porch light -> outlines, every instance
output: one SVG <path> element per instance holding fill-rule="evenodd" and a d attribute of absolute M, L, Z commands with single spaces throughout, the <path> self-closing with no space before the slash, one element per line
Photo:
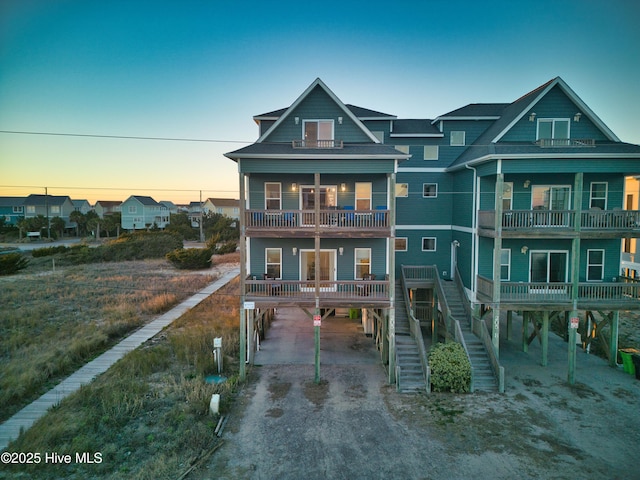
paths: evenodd
<path fill-rule="evenodd" d="M 521 253 L 526 255 L 528 250 L 528 247 L 526 246 L 522 246 L 521 249 Z"/>
<path fill-rule="evenodd" d="M 341 255 L 342 256 L 344 252 L 344 248 L 343 247 L 339 247 L 339 255 Z"/>
<path fill-rule="evenodd" d="M 297 182 L 296 184 L 295 182 L 291 184 L 291 187 L 292 191 L 296 191 L 297 189 Z"/>
<path fill-rule="evenodd" d="M 534 122 L 536 117 L 536 113 L 534 112 L 532 112 L 529 116 L 529 120 L 530 122 Z"/>
<path fill-rule="evenodd" d="M 529 181 L 531 180 L 525 180 L 524 185 L 523 183 L 524 188 L 529 188 L 531 182 Z"/>
<path fill-rule="evenodd" d="M 295 117 L 294 120 L 296 125 L 298 125 L 300 120 L 300 118 L 299 117 Z"/>
<path fill-rule="evenodd" d="M 338 123 L 341 124 L 343 123 L 343 117 L 339 116 L 338 119 Z"/>
<path fill-rule="evenodd" d="M 294 256 L 298 255 L 297 254 L 297 247 L 293 247 L 292 250 L 293 257 Z"/>
<path fill-rule="evenodd" d="M 344 192 L 346 191 L 346 183 L 341 183 L 341 191 Z"/>
<path fill-rule="evenodd" d="M 574 116 L 574 122 L 579 122 L 581 118 L 582 115 L 581 112 L 577 112 Z"/>

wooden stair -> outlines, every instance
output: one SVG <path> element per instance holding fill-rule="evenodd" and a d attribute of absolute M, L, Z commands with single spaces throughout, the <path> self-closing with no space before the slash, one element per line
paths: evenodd
<path fill-rule="evenodd" d="M 472 375 L 473 391 L 498 392 L 499 388 L 498 382 L 492 368 L 489 357 L 481 340 L 472 332 L 470 319 L 464 307 L 463 301 L 467 301 L 462 296 L 455 282 L 451 281 L 442 281 L 442 287 L 453 318 L 459 321 L 465 343 L 467 348 L 472 370 Z"/>
<path fill-rule="evenodd" d="M 418 348 L 410 333 L 409 319 L 405 302 L 405 298 L 402 289 L 401 281 L 397 281 L 395 285 L 395 333 L 396 361 L 398 376 L 396 381 L 398 386 L 398 392 L 403 393 L 413 393 L 426 391 L 425 375 L 423 371 Z"/>

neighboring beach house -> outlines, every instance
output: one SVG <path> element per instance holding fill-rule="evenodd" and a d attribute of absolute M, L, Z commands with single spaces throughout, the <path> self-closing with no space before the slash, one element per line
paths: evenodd
<path fill-rule="evenodd" d="M 162 205 L 150 197 L 133 195 L 123 202 L 121 206 L 121 225 L 124 230 L 144 230 L 156 227 L 162 229 L 166 227 L 169 223 L 170 219 L 169 211 L 166 206 Z"/>
<path fill-rule="evenodd" d="M 239 200 L 235 199 L 221 198 L 208 198 L 203 205 L 203 210 L 205 214 L 211 212 L 225 215 L 231 218 L 238 220 L 239 218 Z"/>
<path fill-rule="evenodd" d="M 39 215 L 50 218 L 58 217 L 65 221 L 66 228 L 70 228 L 75 227 L 75 223 L 70 222 L 70 216 L 71 212 L 75 211 L 75 207 L 69 196 L 56 196 L 52 195 L 30 194 L 24 201 L 24 206 L 25 218 L 37 217 Z"/>
<path fill-rule="evenodd" d="M 523 341 L 523 349 L 536 337 L 542 341 L 544 366 L 550 321 L 564 322 L 569 340 L 569 382 L 573 382 L 578 311 L 596 322 L 594 311 L 602 312 L 601 326 L 607 324 L 616 332 L 620 310 L 640 309 L 640 283 L 620 276 L 623 245 L 634 246 L 640 231 L 637 191 L 626 179 L 640 174 L 640 146 L 622 142 L 559 76 L 510 103 L 470 104 L 433 119 L 408 119 L 342 103 L 319 78 L 289 107 L 253 117 L 259 126 L 259 139 L 252 145 L 227 154 L 239 167 L 242 271 L 241 296 L 250 308 L 241 310 L 241 323 L 248 322 L 249 331 L 258 330 L 266 308 L 297 305 L 314 317 L 340 307 L 357 308 L 374 321 L 372 333 L 389 368 L 389 379 L 401 388 L 417 380 L 403 377 L 404 340 L 409 334 L 417 345 L 424 383 L 429 384 L 420 325 L 436 338 L 446 335 L 467 344 L 477 341 L 486 360 L 470 357 L 474 371 L 473 389 L 504 390 L 499 362 L 500 314 L 506 312 L 509 327 L 514 312 L 522 312 L 525 333 L 531 327 L 532 336 Z M 615 364 L 617 334 L 610 337 L 611 364 Z M 251 362 L 254 337 L 244 337 Z M 408 317 L 408 326 L 401 325 L 401 317 Z"/>
<path fill-rule="evenodd" d="M 4 217 L 5 225 L 11 225 L 15 226 L 18 222 L 24 218 L 24 205 L 25 197 L 0 197 L 0 217 Z"/>
<path fill-rule="evenodd" d="M 101 200 L 96 202 L 94 206 L 94 210 L 99 217 L 103 218 L 107 215 L 113 214 L 114 213 L 121 212 L 121 208 L 122 202 L 120 201 L 107 201 Z"/>

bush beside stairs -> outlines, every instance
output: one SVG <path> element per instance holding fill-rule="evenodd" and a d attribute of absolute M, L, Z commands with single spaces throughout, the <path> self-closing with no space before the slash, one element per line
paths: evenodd
<path fill-rule="evenodd" d="M 465 343 L 467 348 L 472 370 L 472 375 L 473 391 L 495 392 L 499 391 L 498 383 L 491 366 L 490 360 L 483 343 L 471 330 L 470 319 L 464 307 L 463 301 L 467 301 L 462 296 L 455 282 L 451 281 L 442 281 L 442 287 L 453 318 L 459 321 Z"/>

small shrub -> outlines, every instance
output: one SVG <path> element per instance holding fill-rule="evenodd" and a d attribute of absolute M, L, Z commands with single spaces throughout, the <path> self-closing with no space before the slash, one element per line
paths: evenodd
<path fill-rule="evenodd" d="M 59 246 L 47 247 L 36 249 L 32 251 L 32 256 L 35 258 L 54 255 L 60 253 L 65 253 L 71 250 L 70 248 L 62 245 Z"/>
<path fill-rule="evenodd" d="M 471 375 L 471 366 L 463 346 L 458 343 L 450 342 L 448 343 L 438 343 L 432 348 L 429 354 L 429 365 L 431 369 L 431 383 L 434 391 L 439 392 L 449 391 L 453 393 L 464 393 L 470 391 Z"/>
<path fill-rule="evenodd" d="M 216 248 L 215 253 L 220 255 L 232 253 L 236 252 L 237 247 L 237 243 L 233 241 L 228 241 L 230 242 L 225 242 L 225 243 Z"/>
<path fill-rule="evenodd" d="M 212 251 L 208 248 L 202 249 L 188 249 L 180 248 L 166 254 L 166 257 L 177 269 L 202 269 L 209 268 L 211 264 Z"/>
<path fill-rule="evenodd" d="M 9 253 L 0 255 L 0 275 L 9 275 L 17 272 L 27 267 L 29 260 L 20 253 Z"/>

